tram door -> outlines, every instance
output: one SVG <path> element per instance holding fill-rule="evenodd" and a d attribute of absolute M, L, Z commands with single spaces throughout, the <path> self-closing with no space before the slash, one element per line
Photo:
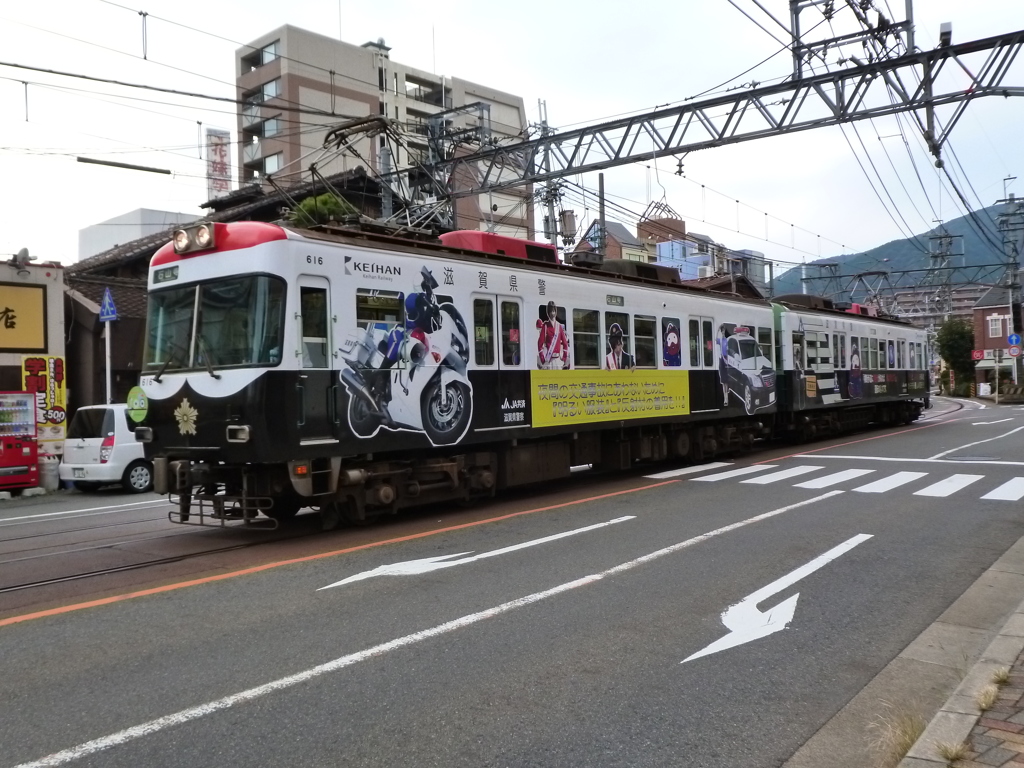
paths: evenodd
<path fill-rule="evenodd" d="M 472 357 L 480 385 L 474 385 L 474 401 L 480 406 L 474 409 L 480 413 L 501 414 L 499 423 L 490 426 L 527 426 L 526 407 L 528 401 L 527 376 L 518 373 L 526 370 L 523 358 L 523 304 L 521 298 L 492 294 L 473 294 Z M 494 403 L 484 403 L 492 398 Z"/>
<path fill-rule="evenodd" d="M 716 358 L 715 349 L 716 343 L 714 318 L 705 316 L 689 316 L 687 320 L 688 357 L 690 382 L 691 411 L 704 411 L 715 410 L 728 404 L 728 381 L 725 377 L 724 365 L 719 371 L 719 362 Z M 721 352 L 717 357 L 721 360 Z"/>
<path fill-rule="evenodd" d="M 298 325 L 299 348 L 296 352 L 299 370 L 295 390 L 296 427 L 301 443 L 308 444 L 331 440 L 334 417 L 334 393 L 332 377 L 332 318 L 329 281 L 324 277 L 304 275 L 298 277 L 299 302 L 295 320 Z"/>

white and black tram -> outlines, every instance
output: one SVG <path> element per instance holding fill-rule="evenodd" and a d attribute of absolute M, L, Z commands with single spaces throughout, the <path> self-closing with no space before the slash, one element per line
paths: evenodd
<path fill-rule="evenodd" d="M 177 522 L 204 515 L 286 519 L 306 505 L 329 509 L 357 521 L 423 502 L 489 496 L 503 488 L 567 476 L 571 466 L 589 464 L 611 469 L 672 456 L 695 461 L 750 448 L 757 439 L 789 436 L 802 440 L 866 424 L 908 422 L 918 417 L 928 398 L 925 333 L 895 320 L 833 309 L 800 296 L 770 303 L 681 286 L 674 270 L 613 260 L 592 269 L 558 264 L 553 247 L 480 233 L 451 233 L 439 245 L 338 229 L 311 232 L 258 222 L 198 224 L 180 231 L 150 262 L 147 342 L 143 374 L 128 406 L 155 467 L 155 488 L 179 498 Z"/>

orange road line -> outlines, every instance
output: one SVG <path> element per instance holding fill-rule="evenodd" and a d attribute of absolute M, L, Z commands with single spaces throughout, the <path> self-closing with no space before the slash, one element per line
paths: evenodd
<path fill-rule="evenodd" d="M 521 516 L 599 500 L 680 482 L 675 479 L 633 488 L 513 513 L 493 518 L 428 531 L 333 551 L 265 564 L 231 572 L 108 597 L 11 617 L 0 620 L 0 627 L 37 619 L 110 604 L 118 602 L 256 573 L 284 566 L 326 558 L 391 544 L 403 542 L 495 522 Z"/>

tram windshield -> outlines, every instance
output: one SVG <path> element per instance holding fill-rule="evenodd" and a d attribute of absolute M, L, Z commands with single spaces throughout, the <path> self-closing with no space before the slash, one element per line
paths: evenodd
<path fill-rule="evenodd" d="M 280 362 L 283 336 L 285 284 L 281 280 L 265 276 L 242 276 L 152 292 L 149 296 L 146 349 L 143 370 L 190 370 L 244 366 L 276 365 Z"/>

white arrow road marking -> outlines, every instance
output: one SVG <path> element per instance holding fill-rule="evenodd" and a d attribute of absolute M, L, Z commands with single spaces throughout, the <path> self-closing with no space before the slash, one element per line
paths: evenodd
<path fill-rule="evenodd" d="M 635 569 L 653 561 L 727 533 L 824 500 L 844 493 L 838 489 L 825 494 L 780 508 L 716 529 L 597 573 L 538 592 L 398 638 L 255 687 L 137 725 L 49 755 L 40 759 L 20 764 L 14 768 L 53 768 L 105 750 L 257 699 L 265 695 L 289 688 L 369 659 L 377 658 L 391 652 L 510 612 Z"/>
<path fill-rule="evenodd" d="M 983 425 L 1003 423 L 1004 422 L 1013 420 L 1013 418 L 1007 418 L 999 420 L 994 421 L 974 422 L 973 421 L 972 425 Z"/>
<path fill-rule="evenodd" d="M 470 552 L 458 553 L 379 566 L 374 569 L 360 573 L 318 589 L 319 591 L 378 576 L 417 575 L 472 562 L 541 544 L 635 519 L 635 516 L 625 516 L 608 521 L 530 541 L 469 557 L 462 557 Z M 457 560 L 450 558 L 463 558 Z"/>
<path fill-rule="evenodd" d="M 755 640 L 785 629 L 794 616 L 799 593 L 793 595 L 765 613 L 758 610 L 757 605 L 771 596 L 787 588 L 873 536 L 866 534 L 859 534 L 772 583 L 748 596 L 722 613 L 722 622 L 731 632 L 698 652 L 684 659 L 683 663 Z"/>

